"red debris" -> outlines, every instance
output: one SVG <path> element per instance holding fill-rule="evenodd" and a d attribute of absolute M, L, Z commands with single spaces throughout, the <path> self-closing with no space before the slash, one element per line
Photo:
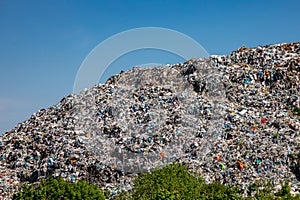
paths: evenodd
<path fill-rule="evenodd" d="M 242 170 L 244 170 L 244 167 L 241 161 L 237 161 L 238 166 L 239 164 L 239 169 Z"/>
<path fill-rule="evenodd" d="M 164 157 L 164 152 L 163 150 L 160 154 L 160 158 L 163 159 Z"/>

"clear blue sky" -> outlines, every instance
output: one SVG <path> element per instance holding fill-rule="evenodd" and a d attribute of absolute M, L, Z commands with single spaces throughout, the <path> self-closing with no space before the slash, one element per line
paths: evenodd
<path fill-rule="evenodd" d="M 41 108 L 46 108 L 57 102 L 64 96 L 72 92 L 74 80 L 78 69 L 88 53 L 102 41 L 113 35 L 126 30 L 141 27 L 162 27 L 172 29 L 183 33 L 193 38 L 198 42 L 211 54 L 226 54 L 243 45 L 254 46 L 273 43 L 292 42 L 300 40 L 300 30 L 299 21 L 300 1 L 280 1 L 276 0 L 262 1 L 258 0 L 214 1 L 191 0 L 187 1 L 169 0 L 152 1 L 140 0 L 130 0 L 118 1 L 114 0 L 100 1 L 65 1 L 61 0 L 53 1 L 28 1 L 0 0 L 0 129 L 0 133 L 9 130 L 19 122 L 25 120 L 34 112 Z M 113 73 L 119 72 L 121 68 L 127 69 L 142 62 L 175 63 L 181 61 L 180 58 L 161 52 L 148 50 L 143 52 L 134 52 L 122 57 L 110 67 L 106 74 L 106 78 Z"/>

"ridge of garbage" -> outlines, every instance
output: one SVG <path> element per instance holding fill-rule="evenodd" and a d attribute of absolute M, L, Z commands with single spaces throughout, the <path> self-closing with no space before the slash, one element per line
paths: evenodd
<path fill-rule="evenodd" d="M 133 155 L 142 155 L 148 152 L 158 152 L 159 157 L 150 159 L 143 164 L 143 170 L 150 169 L 176 160 L 188 164 L 189 170 L 198 172 L 208 182 L 218 182 L 240 186 L 246 196 L 250 195 L 248 188 L 250 184 L 256 181 L 263 183 L 267 181 L 278 187 L 287 178 L 290 182 L 292 194 L 300 192 L 299 154 L 300 140 L 300 117 L 294 110 L 300 108 L 300 48 L 299 41 L 291 44 L 276 44 L 250 48 L 242 47 L 227 55 L 199 59 L 195 58 L 183 63 L 143 69 L 137 67 L 110 77 L 105 84 L 98 84 L 77 94 L 71 94 L 65 97 L 61 101 L 47 109 L 42 109 L 35 113 L 27 120 L 16 125 L 16 127 L 0 136 L 0 194 L 5 198 L 10 198 L 22 183 L 38 183 L 40 179 L 49 175 L 60 176 L 69 181 L 88 180 L 115 194 L 123 190 L 130 190 L 133 186 L 133 179 L 139 173 L 135 173 L 135 165 L 123 160 L 123 163 L 114 163 L 103 147 L 115 146 Z M 205 75 L 216 75 L 220 81 L 209 86 Z M 165 77 L 155 80 L 164 72 L 175 81 L 168 87 Z M 176 141 L 188 141 L 188 144 L 181 144 L 176 151 Z M 172 143 L 172 148 L 168 153 L 163 151 Z M 196 105 L 197 111 L 190 111 L 191 105 Z M 130 134 L 136 129 L 135 135 Z M 152 117 L 153 112 L 156 117 Z"/>

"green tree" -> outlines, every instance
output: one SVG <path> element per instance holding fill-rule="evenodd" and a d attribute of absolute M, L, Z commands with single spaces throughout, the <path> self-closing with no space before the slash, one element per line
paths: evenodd
<path fill-rule="evenodd" d="M 64 181 L 61 177 L 58 178 L 50 177 L 46 180 L 42 180 L 40 184 L 36 188 L 32 185 L 24 184 L 20 191 L 13 196 L 13 199 L 19 200 L 30 200 L 55 200 L 60 199 L 71 200 L 90 199 L 105 200 L 104 193 L 99 190 L 98 186 L 89 184 L 85 181 L 80 181 L 76 183 L 72 183 Z"/>
<path fill-rule="evenodd" d="M 130 195 L 126 197 L 133 199 L 149 200 L 162 199 L 170 200 L 185 199 L 192 199 L 190 200 L 199 199 L 238 199 L 242 198 L 238 194 L 236 188 L 231 187 L 223 185 L 219 183 L 210 184 L 206 184 L 202 178 L 196 178 L 196 176 L 189 173 L 187 169 L 184 165 L 176 163 L 174 164 L 168 165 L 161 169 L 154 170 L 153 172 L 148 173 L 144 173 L 135 179 L 134 184 L 134 188 Z"/>

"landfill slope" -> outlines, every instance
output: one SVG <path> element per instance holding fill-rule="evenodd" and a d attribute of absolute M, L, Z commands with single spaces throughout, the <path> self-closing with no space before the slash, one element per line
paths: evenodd
<path fill-rule="evenodd" d="M 155 67 L 147 69 L 134 68 L 111 77 L 105 84 L 100 84 L 76 94 L 67 95 L 58 103 L 46 109 L 42 109 L 35 113 L 27 120 L 0 136 L 0 196 L 7 198 L 17 191 L 19 185 L 25 183 L 38 183 L 40 179 L 49 175 L 60 176 L 69 181 L 88 180 L 110 190 L 114 195 L 122 190 L 129 190 L 133 187 L 132 179 L 140 172 L 149 170 L 177 160 L 186 163 L 191 171 L 196 171 L 209 182 L 218 182 L 240 186 L 245 196 L 250 195 L 248 186 L 254 182 L 271 182 L 275 187 L 288 178 L 293 193 L 299 192 L 299 157 L 300 127 L 299 116 L 293 111 L 300 106 L 300 50 L 299 41 L 292 44 L 281 44 L 261 46 L 254 48 L 243 47 L 225 56 L 212 56 L 206 59 L 191 59 L 185 63 Z"/>

